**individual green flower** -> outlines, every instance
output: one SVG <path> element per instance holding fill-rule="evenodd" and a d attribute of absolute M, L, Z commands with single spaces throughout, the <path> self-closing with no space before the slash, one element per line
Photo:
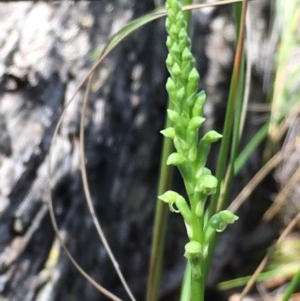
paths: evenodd
<path fill-rule="evenodd" d="M 185 247 L 185 251 L 184 255 L 189 261 L 191 265 L 192 275 L 195 279 L 200 279 L 202 275 L 201 266 L 201 261 L 203 258 L 202 249 L 203 249 L 201 244 L 197 241 L 192 240 L 186 244 Z"/>
<path fill-rule="evenodd" d="M 223 210 L 213 215 L 209 220 L 205 228 L 205 239 L 206 243 L 209 243 L 210 238 L 212 237 L 213 233 L 218 232 L 223 232 L 229 224 L 231 224 L 238 220 L 238 216 L 237 216 L 232 212 L 228 210 Z"/>
<path fill-rule="evenodd" d="M 175 212 L 179 212 L 179 210 L 174 207 L 176 200 L 179 195 L 177 192 L 170 190 L 162 194 L 163 195 L 158 196 L 158 198 L 169 205 L 170 211 Z"/>
<path fill-rule="evenodd" d="M 234 213 L 228 210 L 223 210 L 212 216 L 209 222 L 209 226 L 213 228 L 218 232 L 221 232 L 225 230 L 228 225 L 234 223 L 238 218 Z"/>
<path fill-rule="evenodd" d="M 202 254 L 202 248 L 201 244 L 197 241 L 191 240 L 193 241 L 188 242 L 185 246 L 185 253 L 184 255 L 187 259 L 192 260 L 201 258 Z"/>
<path fill-rule="evenodd" d="M 218 182 L 216 177 L 210 174 L 204 174 L 199 177 L 196 188 L 196 191 L 198 191 L 208 196 L 214 194 L 216 191 Z"/>
<path fill-rule="evenodd" d="M 171 212 L 180 213 L 183 217 L 187 232 L 189 238 L 190 236 L 190 239 L 193 235 L 192 222 L 192 213 L 189 206 L 186 201 L 184 197 L 181 196 L 181 195 L 174 191 L 169 190 L 163 194 L 158 197 L 160 199 L 169 205 L 170 210 Z"/>

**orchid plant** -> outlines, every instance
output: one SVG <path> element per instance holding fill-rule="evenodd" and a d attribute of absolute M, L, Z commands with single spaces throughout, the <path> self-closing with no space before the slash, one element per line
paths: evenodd
<path fill-rule="evenodd" d="M 171 211 L 182 215 L 189 240 L 185 246 L 185 255 L 191 268 L 190 283 L 190 300 L 204 301 L 205 269 L 205 261 L 208 255 L 209 245 L 214 234 L 225 230 L 227 226 L 239 218 L 230 211 L 225 210 L 218 212 L 208 219 L 204 208 L 209 197 L 216 192 L 218 181 L 209 168 L 205 167 L 211 144 L 221 139 L 222 135 L 212 129 L 199 138 L 199 130 L 205 121 L 203 114 L 203 109 L 206 97 L 204 91 L 198 92 L 199 80 L 200 76 L 196 68 L 195 59 L 191 51 L 191 41 L 188 34 L 188 25 L 186 21 L 180 0 L 166 0 L 166 6 L 167 12 L 166 27 L 168 34 L 167 41 L 168 55 L 166 63 L 170 76 L 167 81 L 166 88 L 168 92 L 170 103 L 167 113 L 171 126 L 161 131 L 164 136 L 173 140 L 175 151 L 168 156 L 167 164 L 177 166 L 185 184 L 187 199 L 175 191 L 169 190 L 158 197 L 163 201 L 168 204 Z"/>

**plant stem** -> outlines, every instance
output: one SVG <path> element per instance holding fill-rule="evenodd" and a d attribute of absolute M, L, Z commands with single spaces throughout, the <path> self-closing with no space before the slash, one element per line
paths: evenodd
<path fill-rule="evenodd" d="M 157 199 L 153 233 L 151 252 L 149 270 L 147 286 L 146 301 L 154 301 L 158 300 L 159 290 L 160 281 L 163 262 L 163 254 L 165 243 L 165 238 L 168 216 L 168 207 L 164 203 Z M 173 174 L 173 166 L 167 166 L 166 163 L 167 159 L 173 148 L 173 144 L 172 140 L 164 138 L 163 143 L 162 157 L 161 159 L 159 180 L 158 191 L 158 195 L 162 194 L 165 191 L 170 187 L 171 182 Z M 170 126 L 170 122 L 167 118 L 166 123 L 166 127 Z M 170 103 L 169 101 L 168 107 L 170 107 Z"/>
<path fill-rule="evenodd" d="M 159 200 L 158 200 L 156 205 L 156 209 L 154 221 L 154 225 L 152 243 L 150 261 L 148 279 L 147 286 L 146 301 L 154 301 L 158 300 L 159 290 L 160 281 L 163 262 L 163 254 L 165 242 L 165 236 L 167 224 L 168 214 L 168 207 Z M 173 147 L 173 143 L 172 140 L 164 138 L 163 143 L 163 148 L 160 169 L 158 192 L 158 196 L 169 188 L 171 183 L 173 171 L 172 167 L 165 165 L 168 157 L 172 151 Z M 188 25 L 188 27 L 190 23 L 191 13 L 190 11 L 184 13 L 185 18 Z M 183 0 L 183 5 L 191 4 L 194 0 Z M 171 122 L 166 117 L 166 127 L 169 127 Z M 171 109 L 171 102 L 169 101 L 168 105 L 168 109 Z"/>
<path fill-rule="evenodd" d="M 193 301 L 204 301 L 205 280 L 203 276 L 199 277 L 195 277 L 193 274 L 193 270 L 200 270 L 202 274 L 203 261 L 202 257 L 200 260 L 195 263 L 189 263 L 191 267 L 190 286 L 190 300 Z M 193 227 L 194 235 L 195 235 L 194 239 L 198 241 L 202 241 L 203 239 L 202 235 L 203 227 L 203 220 L 197 216 L 193 216 Z M 188 28 L 190 28 L 191 18 L 191 11 L 186 11 L 188 12 L 184 12 L 184 14 L 187 24 Z M 183 6 L 186 5 L 192 4 L 194 0 L 183 0 L 182 2 Z M 192 200 L 193 196 L 192 198 L 190 198 L 191 202 L 190 206 L 194 206 L 197 203 L 196 200 Z M 195 212 L 194 208 L 191 212 Z"/>
<path fill-rule="evenodd" d="M 193 276 L 193 266 L 190 268 L 192 269 L 191 282 L 191 293 L 190 300 L 193 301 L 204 301 L 204 293 L 205 283 L 203 277 L 200 278 L 196 277 Z M 199 261 L 199 267 L 194 267 L 199 269 L 201 269 L 201 265 Z"/>

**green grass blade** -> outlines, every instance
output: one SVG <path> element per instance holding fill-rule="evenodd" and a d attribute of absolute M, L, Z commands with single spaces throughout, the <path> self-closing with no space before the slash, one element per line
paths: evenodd
<path fill-rule="evenodd" d="M 236 24 L 238 36 L 237 41 L 236 51 L 231 81 L 228 101 L 223 132 L 223 136 L 219 155 L 218 156 L 218 161 L 216 175 L 218 182 L 217 192 L 213 195 L 209 209 L 208 218 L 215 214 L 219 210 L 221 210 L 225 207 L 234 173 L 234 162 L 237 152 L 239 137 L 239 123 L 241 116 L 242 101 L 243 101 L 242 93 L 244 85 L 244 42 L 246 18 L 246 14 L 248 1 L 244 0 L 242 6 L 236 3 L 236 14 L 240 14 L 240 16 L 236 18 Z M 205 275 L 207 276 L 211 262 L 217 239 L 217 235 L 214 235 L 209 249 L 207 262 L 205 268 Z M 228 156 L 230 159 L 229 167 L 227 176 L 225 179 L 225 174 Z M 225 191 L 221 196 L 221 184 L 225 186 Z M 231 150 L 229 155 L 230 143 L 233 143 Z M 238 106 L 238 112 L 236 116 L 236 106 Z"/>
<path fill-rule="evenodd" d="M 294 276 L 292 280 L 289 284 L 286 290 L 282 299 L 282 301 L 286 301 L 290 300 L 291 295 L 296 291 L 297 287 L 300 282 L 300 268 L 297 273 Z"/>
<path fill-rule="evenodd" d="M 234 170 L 235 176 L 240 171 L 242 167 L 251 155 L 263 141 L 267 136 L 268 132 L 269 125 L 269 121 L 262 126 L 249 142 L 241 152 L 236 159 L 234 165 Z"/>
<path fill-rule="evenodd" d="M 243 11 L 244 15 L 242 18 L 242 22 L 238 18 L 236 26 L 240 28 L 239 35 L 237 43 L 237 47 L 231 81 L 229 96 L 228 101 L 223 132 L 223 137 L 219 154 L 217 167 L 216 176 L 219 182 L 217 190 L 217 193 L 213 195 L 210 206 L 209 211 L 209 217 L 211 217 L 217 210 L 220 196 L 221 184 L 225 174 L 226 167 L 230 144 L 233 131 L 233 120 L 236 120 L 235 111 L 237 100 L 240 96 L 240 85 L 244 83 L 240 82 L 244 75 L 241 75 L 242 70 L 243 66 L 242 62 L 243 54 L 244 34 L 245 26 L 245 12 L 247 8 L 247 1 L 244 1 L 243 6 Z M 221 205 L 223 202 L 221 199 Z"/>
<path fill-rule="evenodd" d="M 132 21 L 127 24 L 115 34 L 111 37 L 104 47 L 100 46 L 90 53 L 90 58 L 92 59 L 96 59 L 97 57 L 101 57 L 104 55 L 108 54 L 110 52 L 127 37 L 135 31 L 147 24 L 160 18 L 166 15 L 166 10 L 162 8 L 160 8 L 151 12 Z"/>
<path fill-rule="evenodd" d="M 180 301 L 183 301 L 190 300 L 190 294 L 191 276 L 191 267 L 188 261 L 187 263 L 183 280 L 183 282 L 180 297 Z"/>
<path fill-rule="evenodd" d="M 160 200 L 157 200 L 154 221 L 152 242 L 150 260 L 149 271 L 147 283 L 146 301 L 153 301 L 158 300 L 159 289 L 163 259 L 163 253 L 165 242 L 165 236 L 166 232 L 168 215 L 169 209 L 167 205 Z M 167 159 L 173 148 L 173 140 L 164 138 L 163 143 L 162 156 L 160 165 L 160 169 L 158 191 L 158 195 L 160 195 L 164 192 L 170 187 L 172 178 L 173 170 L 172 166 L 166 166 Z M 166 127 L 170 127 L 170 122 L 167 118 Z"/>
<path fill-rule="evenodd" d="M 271 279 L 276 279 L 276 277 L 287 277 L 285 278 L 291 277 L 294 275 L 292 282 L 293 282 L 295 277 L 295 283 L 297 280 L 299 284 L 300 279 L 298 278 L 297 278 L 300 271 L 299 267 L 299 263 L 297 264 L 292 263 L 294 264 L 287 264 L 284 266 L 278 266 L 277 268 L 273 268 L 267 271 L 261 273 L 256 280 L 259 283 L 266 281 L 273 280 Z M 250 279 L 251 279 L 252 275 L 247 275 L 249 276 L 245 276 L 221 282 L 217 285 L 217 289 L 223 291 L 241 287 L 247 284 Z"/>

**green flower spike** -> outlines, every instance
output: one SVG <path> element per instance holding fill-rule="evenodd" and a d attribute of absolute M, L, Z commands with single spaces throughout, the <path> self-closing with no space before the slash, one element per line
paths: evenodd
<path fill-rule="evenodd" d="M 166 86 L 170 103 L 167 112 L 170 126 L 160 132 L 167 138 L 173 139 L 175 151 L 167 157 L 167 165 L 173 165 L 177 166 L 183 179 L 189 201 L 174 191 L 168 191 L 158 197 L 170 206 L 170 211 L 180 213 L 184 220 L 189 240 L 185 247 L 185 256 L 189 261 L 191 268 L 191 300 L 204 301 L 204 294 L 205 273 L 203 269 L 211 238 L 215 232 L 223 231 L 227 225 L 234 222 L 237 218 L 234 214 L 227 210 L 219 212 L 211 217 L 208 222 L 205 222 L 205 207 L 207 198 L 216 192 L 218 182 L 209 169 L 205 167 L 211 144 L 219 140 L 223 136 L 212 130 L 199 139 L 199 131 L 205 120 L 203 116 L 203 108 L 206 96 L 204 91 L 198 92 L 200 75 L 196 69 L 196 63 L 191 50 L 191 42 L 188 35 L 187 24 L 180 0 L 166 0 L 166 6 L 167 10 L 166 29 L 168 33 L 166 44 L 169 51 L 166 64 L 170 77 L 167 81 Z"/>

